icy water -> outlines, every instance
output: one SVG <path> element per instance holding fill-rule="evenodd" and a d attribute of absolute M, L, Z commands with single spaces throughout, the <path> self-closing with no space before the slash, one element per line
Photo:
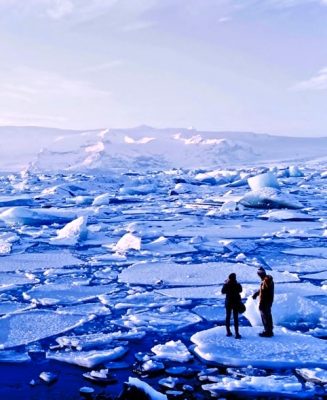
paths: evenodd
<path fill-rule="evenodd" d="M 136 385 L 150 384 L 145 389 L 153 399 L 256 398 L 323 398 L 327 396 L 327 217 L 327 176 L 324 164 L 316 168 L 289 169 L 284 167 L 274 170 L 275 179 L 269 174 L 259 179 L 265 168 L 219 171 L 209 174 L 205 171 L 172 170 L 147 173 L 126 173 L 111 171 L 105 173 L 40 175 L 26 173 L 2 176 L 0 182 L 0 371 L 0 398 L 16 399 L 78 399 L 82 397 L 109 399 L 128 398 L 122 392 L 128 379 Z M 234 271 L 243 287 L 242 295 L 248 311 L 240 317 L 242 339 L 226 338 L 224 326 L 224 298 L 221 294 L 222 283 Z M 261 265 L 274 277 L 276 293 L 273 311 L 276 335 L 269 340 L 256 335 L 262 329 L 256 303 L 250 297 L 260 284 L 256 271 Z M 87 387 L 91 394 L 80 394 L 82 387 Z"/>

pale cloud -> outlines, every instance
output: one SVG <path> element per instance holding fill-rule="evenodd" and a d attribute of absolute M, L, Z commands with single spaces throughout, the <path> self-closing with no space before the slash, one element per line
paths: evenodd
<path fill-rule="evenodd" d="M 121 60 L 115 60 L 107 62 L 93 65 L 92 65 L 85 67 L 81 69 L 81 72 L 97 72 L 109 70 L 123 65 L 123 61 Z"/>
<path fill-rule="evenodd" d="M 48 16 L 54 19 L 60 19 L 69 15 L 73 13 L 75 7 L 74 6 L 73 2 L 70 0 L 56 0 L 51 3 L 51 5 L 47 10 L 47 12 Z"/>
<path fill-rule="evenodd" d="M 13 70 L 10 74 L 7 72 L 5 81 L 0 82 L 0 98 L 6 98 L 8 97 L 19 98 L 24 101 L 29 102 L 34 98 L 38 98 L 54 96 L 70 98 L 77 98 L 83 96 L 89 98 L 107 97 L 111 95 L 111 92 L 106 90 L 95 87 L 94 85 L 87 81 L 68 78 L 57 73 L 49 71 L 43 71 L 25 67 L 21 67 Z"/>
<path fill-rule="evenodd" d="M 67 122 L 66 118 L 58 116 L 47 115 L 28 113 L 29 114 L 19 113 L 0 113 L 0 125 L 17 125 L 17 126 L 21 125 L 25 126 L 28 125 L 43 126 L 56 125 L 61 124 Z"/>
<path fill-rule="evenodd" d="M 327 90 L 327 67 L 323 68 L 324 69 L 319 70 L 317 74 L 307 80 L 301 81 L 296 84 L 292 87 L 293 90 L 300 91 L 316 91 Z"/>

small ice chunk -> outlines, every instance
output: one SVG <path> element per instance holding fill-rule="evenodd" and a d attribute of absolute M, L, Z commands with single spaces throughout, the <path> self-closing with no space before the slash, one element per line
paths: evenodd
<path fill-rule="evenodd" d="M 85 387 L 81 387 L 79 390 L 80 393 L 86 395 L 90 395 L 94 393 L 96 391 L 93 388 L 84 386 Z"/>
<path fill-rule="evenodd" d="M 58 378 L 58 376 L 54 373 L 46 371 L 44 371 L 40 373 L 39 378 L 45 382 L 50 384 L 51 383 L 55 382 Z"/>
<path fill-rule="evenodd" d="M 136 250 L 140 250 L 141 248 L 141 239 L 131 233 L 126 233 L 117 243 L 114 248 L 115 251 L 119 253 L 124 253 L 131 249 Z"/>
<path fill-rule="evenodd" d="M 141 367 L 142 372 L 152 373 L 154 372 L 163 371 L 165 368 L 164 364 L 161 362 L 160 362 L 153 360 L 148 360 L 144 362 Z"/>
<path fill-rule="evenodd" d="M 170 389 L 174 389 L 176 385 L 179 381 L 179 379 L 175 377 L 170 377 L 170 376 L 166 378 L 164 378 L 159 380 L 159 385 Z M 183 392 L 179 392 L 179 394 L 183 394 Z"/>
<path fill-rule="evenodd" d="M 288 173 L 290 177 L 303 177 L 304 175 L 302 171 L 300 170 L 298 166 L 292 165 L 288 167 Z"/>
<path fill-rule="evenodd" d="M 122 357 L 128 350 L 128 348 L 122 346 L 118 346 L 112 349 L 102 350 L 83 351 L 69 352 L 59 352 L 53 353 L 49 352 L 46 354 L 46 358 L 77 365 L 88 368 L 92 368 L 100 364 L 102 364 L 108 361 L 118 359 Z"/>
<path fill-rule="evenodd" d="M 157 358 L 163 359 L 180 362 L 185 362 L 190 361 L 193 357 L 184 344 L 180 340 L 176 341 L 172 340 L 162 345 L 160 344 L 155 346 L 150 350 L 156 354 Z"/>
<path fill-rule="evenodd" d="M 308 369 L 310 368 L 303 368 L 299 369 L 296 369 L 296 372 L 307 381 L 325 385 L 326 383 L 327 385 L 327 371 L 326 369 L 316 368 Z"/>
<path fill-rule="evenodd" d="M 11 243 L 6 242 L 2 240 L 0 240 L 0 253 L 1 257 L 3 255 L 7 255 L 11 253 L 12 245 Z"/>
<path fill-rule="evenodd" d="M 53 244 L 64 245 L 68 245 L 72 246 L 77 244 L 80 241 L 86 240 L 88 232 L 87 227 L 87 217 L 82 216 L 72 221 L 66 225 L 61 229 L 57 231 L 57 235 L 55 238 L 51 238 L 50 242 Z"/>
<path fill-rule="evenodd" d="M 270 187 L 271 188 L 279 188 L 279 184 L 277 180 L 275 175 L 271 172 L 269 170 L 269 172 L 258 175 L 248 178 L 248 183 L 252 191 L 256 191 L 261 189 L 264 188 Z"/>
<path fill-rule="evenodd" d="M 237 203 L 234 201 L 227 201 L 221 206 L 220 211 L 221 214 L 227 214 L 235 212 L 237 208 Z"/>
<path fill-rule="evenodd" d="M 112 195 L 108 193 L 106 193 L 101 195 L 100 195 L 96 197 L 95 198 L 92 204 L 92 206 L 99 206 L 108 205 L 110 200 L 111 197 L 112 199 Z"/>

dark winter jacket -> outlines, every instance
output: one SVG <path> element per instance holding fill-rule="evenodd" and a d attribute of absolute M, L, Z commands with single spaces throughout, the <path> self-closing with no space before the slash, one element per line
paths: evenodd
<path fill-rule="evenodd" d="M 274 283 L 273 279 L 271 275 L 266 275 L 262 282 L 261 282 L 259 294 L 259 309 L 262 308 L 271 307 L 273 303 L 274 297 Z"/>
<path fill-rule="evenodd" d="M 237 281 L 227 280 L 223 286 L 222 290 L 222 294 L 226 294 L 225 305 L 225 307 L 229 307 L 232 308 L 236 307 L 239 303 L 241 299 L 240 294 L 242 291 L 242 286 Z"/>

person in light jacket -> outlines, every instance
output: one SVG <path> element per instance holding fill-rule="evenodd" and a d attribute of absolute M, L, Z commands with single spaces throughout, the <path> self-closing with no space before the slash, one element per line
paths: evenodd
<path fill-rule="evenodd" d="M 262 322 L 264 327 L 264 331 L 258 334 L 263 337 L 273 337 L 273 321 L 272 314 L 271 310 L 274 298 L 274 283 L 272 275 L 267 275 L 264 268 L 260 267 L 257 272 L 261 280 L 261 284 L 259 290 L 252 295 L 253 299 L 256 299 L 259 295 L 259 309 L 261 316 Z"/>
<path fill-rule="evenodd" d="M 239 333 L 238 308 L 241 301 L 240 293 L 242 292 L 242 288 L 241 284 L 237 282 L 236 275 L 235 273 L 231 273 L 228 278 L 225 282 L 222 289 L 222 294 L 226 295 L 225 303 L 226 315 L 226 329 L 227 333 L 226 336 L 232 336 L 230 326 L 231 315 L 233 311 L 233 316 L 235 332 L 235 338 L 240 340 L 241 336 Z"/>

